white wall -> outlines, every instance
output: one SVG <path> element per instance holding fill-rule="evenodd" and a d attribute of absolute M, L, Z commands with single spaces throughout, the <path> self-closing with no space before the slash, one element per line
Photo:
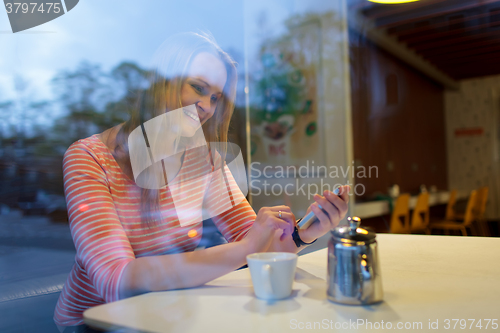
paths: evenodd
<path fill-rule="evenodd" d="M 449 188 L 469 191 L 482 186 L 489 186 L 490 192 L 488 205 L 486 213 L 487 218 L 494 219 L 500 217 L 500 185 L 499 138 L 500 88 L 500 75 L 482 78 L 461 81 L 460 91 L 445 91 L 445 107 L 447 138 L 448 166 L 448 174 Z M 455 129 L 479 127 L 484 129 L 483 135 L 459 137 L 455 135 Z"/>

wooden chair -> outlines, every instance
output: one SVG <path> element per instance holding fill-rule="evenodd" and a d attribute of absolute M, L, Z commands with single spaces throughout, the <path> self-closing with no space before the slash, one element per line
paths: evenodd
<path fill-rule="evenodd" d="M 462 222 L 450 221 L 446 220 L 441 222 L 431 223 L 428 226 L 428 233 L 430 233 L 432 229 L 439 229 L 447 231 L 452 230 L 457 230 L 461 231 L 462 235 L 467 236 L 467 228 L 469 228 L 475 232 L 474 228 L 473 223 L 475 219 L 475 213 L 474 211 L 477 204 L 478 195 L 476 190 L 471 192 L 468 200 L 465 213 L 464 218 Z"/>
<path fill-rule="evenodd" d="M 396 200 L 392 214 L 390 224 L 390 233 L 410 233 L 409 216 L 409 204 L 410 194 L 401 194 Z"/>
<path fill-rule="evenodd" d="M 446 209 L 445 220 L 449 220 L 447 221 L 454 220 L 456 217 L 456 213 L 454 209 L 454 207 L 456 203 L 457 197 L 457 192 L 459 192 L 455 189 L 454 189 L 450 192 L 450 196 L 447 205 Z"/>
<path fill-rule="evenodd" d="M 488 224 L 484 216 L 485 214 L 488 199 L 489 189 L 487 186 L 478 189 L 477 192 L 478 192 L 477 203 L 475 210 L 475 221 L 478 225 L 481 232 L 483 236 L 490 236 Z"/>
<path fill-rule="evenodd" d="M 485 212 L 488 198 L 489 188 L 486 186 L 478 189 L 477 192 L 476 205 L 473 209 L 474 221 L 478 226 L 481 232 L 481 236 L 490 236 L 489 229 L 487 222 L 484 217 Z M 449 220 L 461 221 L 465 219 L 465 214 L 461 214 L 459 213 L 453 212 L 452 218 Z"/>
<path fill-rule="evenodd" d="M 429 224 L 429 192 L 425 192 L 418 195 L 417 202 L 412 214 L 410 229 L 410 232 L 414 233 L 419 233 L 424 232 L 428 234 L 430 232 L 427 228 Z"/>

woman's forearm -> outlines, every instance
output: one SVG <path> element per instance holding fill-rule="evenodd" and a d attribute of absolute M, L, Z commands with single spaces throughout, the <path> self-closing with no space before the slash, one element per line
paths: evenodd
<path fill-rule="evenodd" d="M 138 258 L 130 262 L 125 268 L 120 283 L 120 299 L 151 291 L 160 291 L 200 286 L 212 280 L 228 273 L 242 266 L 246 263 L 246 255 L 255 252 L 249 241 L 245 240 L 239 242 L 229 243 L 198 251 L 167 255 L 144 257 Z"/>
<path fill-rule="evenodd" d="M 230 272 L 244 265 L 248 254 L 272 250 L 278 250 L 297 253 L 297 249 L 290 235 L 295 221 L 289 207 L 283 206 L 274 207 L 264 207 L 260 209 L 252 226 L 248 231 L 244 239 L 240 241 L 221 245 L 207 249 L 198 251 L 167 255 L 137 258 L 126 265 L 121 277 L 119 287 L 119 297 L 124 298 L 151 291 L 159 291 L 200 286 L 212 280 Z M 286 231 L 288 238 L 284 242 L 280 242 L 279 235 Z M 277 240 L 273 241 L 273 236 L 278 236 Z"/>
<path fill-rule="evenodd" d="M 267 251 L 270 252 L 283 252 L 298 253 L 309 245 L 304 245 L 297 247 L 291 235 L 289 235 L 283 239 L 281 237 L 282 231 L 277 231 L 270 246 Z M 299 234 L 303 241 L 310 242 L 314 241 L 314 239 L 310 240 L 302 236 L 303 232 L 302 230 L 299 230 Z"/>

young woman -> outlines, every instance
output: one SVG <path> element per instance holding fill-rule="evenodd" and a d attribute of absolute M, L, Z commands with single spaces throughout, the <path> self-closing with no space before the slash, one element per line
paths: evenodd
<path fill-rule="evenodd" d="M 168 185 L 157 189 L 141 188 L 135 183 L 127 140 L 131 132 L 149 120 L 192 104 L 196 114 L 187 112 L 179 117 L 189 117 L 200 124 L 207 142 L 225 142 L 233 109 L 237 76 L 234 61 L 209 37 L 188 32 L 171 38 L 161 46 L 155 58 L 155 70 L 150 79 L 150 86 L 141 97 L 135 114 L 126 122 L 97 135 L 78 141 L 69 147 L 63 159 L 64 183 L 71 231 L 77 252 L 75 264 L 65 284 L 57 305 L 54 318 L 61 331 L 70 332 L 85 331 L 82 314 L 87 308 L 146 292 L 199 286 L 245 265 L 246 255 L 256 252 L 273 251 L 299 252 L 292 236 L 297 221 L 288 206 L 264 207 L 256 215 L 241 193 L 233 193 L 232 197 L 239 204 L 211 218 L 229 243 L 193 252 L 201 238 L 202 223 L 181 224 L 177 215 L 180 208 L 193 209 L 209 198 L 214 190 L 209 181 L 189 189 L 190 193 L 175 201 Z M 299 230 L 298 235 L 304 243 L 310 243 L 337 225 L 346 214 L 349 188 L 345 186 L 340 197 L 326 191 L 323 196 L 317 195 L 310 208 L 321 221 L 306 230 Z M 215 160 L 195 158 L 191 149 L 183 151 L 181 142 L 188 141 L 196 128 L 195 122 L 189 125 L 182 124 L 174 143 L 182 152 L 167 160 L 166 167 L 178 179 L 188 179 L 193 172 L 198 174 L 213 171 Z M 317 207 L 319 203 L 328 214 Z"/>

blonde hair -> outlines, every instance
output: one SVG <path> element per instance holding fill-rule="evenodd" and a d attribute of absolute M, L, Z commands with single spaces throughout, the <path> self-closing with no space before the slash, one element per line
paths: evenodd
<path fill-rule="evenodd" d="M 119 149 L 129 156 L 127 142 L 130 132 L 147 121 L 166 112 L 182 107 L 181 102 L 181 89 L 188 70 L 195 56 L 203 52 L 208 52 L 218 57 L 225 66 L 227 74 L 227 80 L 213 116 L 204 123 L 202 127 L 207 142 L 227 142 L 229 124 L 234 108 L 234 101 L 236 93 L 237 75 L 235 63 L 228 54 L 219 47 L 212 36 L 208 34 L 188 33 L 182 33 L 170 37 L 159 47 L 153 58 L 153 68 L 148 77 L 149 87 L 139 96 L 136 107 L 130 118 L 121 128 L 116 138 L 117 145 L 115 150 Z M 142 189 L 141 202 L 142 221 L 150 225 L 161 218 L 159 199 L 159 190 Z"/>

